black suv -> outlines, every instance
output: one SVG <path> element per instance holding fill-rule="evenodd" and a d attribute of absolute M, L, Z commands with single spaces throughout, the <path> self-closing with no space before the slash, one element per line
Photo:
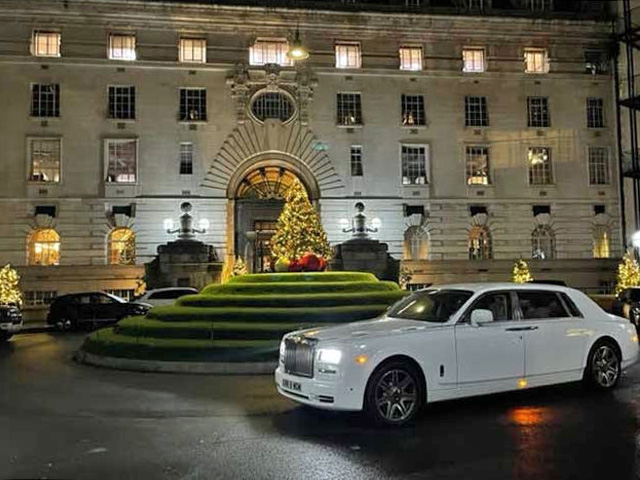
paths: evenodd
<path fill-rule="evenodd" d="M 146 315 L 150 308 L 145 305 L 129 303 L 119 297 L 103 292 L 85 292 L 65 295 L 56 298 L 51 304 L 47 318 L 47 323 L 62 329 L 75 329 L 83 325 L 91 325 L 116 322 L 127 316 L 138 315 Z"/>
<path fill-rule="evenodd" d="M 16 305 L 0 305 L 0 341 L 6 341 L 14 334 L 19 332 L 22 328 L 23 322 L 21 311 Z"/>
<path fill-rule="evenodd" d="M 623 290 L 618 294 L 613 305 L 613 313 L 628 319 L 640 330 L 640 287 L 631 287 Z"/>

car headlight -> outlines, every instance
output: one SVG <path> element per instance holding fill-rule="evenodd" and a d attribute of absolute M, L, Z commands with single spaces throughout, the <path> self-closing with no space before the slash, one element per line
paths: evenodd
<path fill-rule="evenodd" d="M 281 361 L 284 361 L 285 349 L 285 343 L 283 339 L 280 343 L 279 350 L 279 357 Z"/>
<path fill-rule="evenodd" d="M 340 363 L 342 356 L 342 351 L 335 349 L 319 349 L 318 352 L 318 362 L 321 363 L 336 365 Z"/>

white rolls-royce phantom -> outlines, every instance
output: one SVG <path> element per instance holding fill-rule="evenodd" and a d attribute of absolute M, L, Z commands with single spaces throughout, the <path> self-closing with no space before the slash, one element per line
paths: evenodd
<path fill-rule="evenodd" d="M 638 333 L 628 320 L 608 314 L 582 292 L 565 287 L 536 284 L 460 284 L 440 286 L 416 292 L 397 303 L 382 318 L 334 327 L 303 330 L 287 334 L 281 342 L 279 364 L 274 376 L 278 391 L 292 400 L 318 408 L 355 411 L 364 410 L 380 424 L 401 425 L 411 421 L 425 403 L 582 380 L 595 389 L 608 390 L 615 387 L 623 370 L 638 359 Z"/>

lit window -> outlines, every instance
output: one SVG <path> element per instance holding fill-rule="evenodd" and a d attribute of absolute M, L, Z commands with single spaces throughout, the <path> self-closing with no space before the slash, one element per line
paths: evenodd
<path fill-rule="evenodd" d="M 468 243 L 469 260 L 484 260 L 492 258 L 492 245 L 490 232 L 486 226 L 473 226 L 469 232 Z"/>
<path fill-rule="evenodd" d="M 402 118 L 402 122 L 404 126 L 422 126 L 426 125 L 426 120 L 424 98 L 422 95 L 403 95 L 401 96 Z"/>
<path fill-rule="evenodd" d="M 117 183 L 132 184 L 136 182 L 137 178 L 137 139 L 105 139 L 106 171 L 106 177 L 105 181 L 108 183 Z"/>
<path fill-rule="evenodd" d="M 59 84 L 31 84 L 31 101 L 30 116 L 34 117 L 49 118 L 55 118 L 60 116 L 60 88 Z"/>
<path fill-rule="evenodd" d="M 588 159 L 589 181 L 589 185 L 605 185 L 609 184 L 609 149 L 606 147 L 588 147 Z"/>
<path fill-rule="evenodd" d="M 466 146 L 466 167 L 467 185 L 488 185 L 492 182 L 490 181 L 489 160 L 489 148 L 486 146 Z"/>
<path fill-rule="evenodd" d="M 489 126 L 487 102 L 486 97 L 482 96 L 465 96 L 465 126 L 470 127 L 484 127 Z"/>
<path fill-rule="evenodd" d="M 61 138 L 28 138 L 29 152 L 29 181 L 36 182 L 44 182 L 57 183 L 60 181 L 61 161 Z"/>
<path fill-rule="evenodd" d="M 193 174 L 193 162 L 194 150 L 193 143 L 185 143 L 180 143 L 179 171 L 180 175 L 189 175 Z"/>
<path fill-rule="evenodd" d="M 528 127 L 541 128 L 550 127 L 550 114 L 548 97 L 527 97 Z"/>
<path fill-rule="evenodd" d="M 113 229 L 109 236 L 109 264 L 114 265 L 131 265 L 135 264 L 136 254 L 136 240 L 134 232 L 129 228 L 122 227 Z"/>
<path fill-rule="evenodd" d="M 108 117 L 112 119 L 135 119 L 136 115 L 136 103 L 135 86 L 108 86 Z"/>
<path fill-rule="evenodd" d="M 33 56 L 44 57 L 59 57 L 60 55 L 61 34 L 56 32 L 33 31 L 31 42 L 31 53 Z"/>
<path fill-rule="evenodd" d="M 485 53 L 484 49 L 480 48 L 468 48 L 463 50 L 463 71 L 468 72 L 477 73 L 485 71 Z"/>
<path fill-rule="evenodd" d="M 546 147 L 530 147 L 528 150 L 528 169 L 529 185 L 548 185 L 552 184 L 552 180 L 551 156 L 550 148 Z"/>
<path fill-rule="evenodd" d="M 276 119 L 285 122 L 292 118 L 295 108 L 288 96 L 281 92 L 275 92 L 263 91 L 255 97 L 251 105 L 251 110 L 253 114 L 258 120 L 263 121 L 270 119 Z"/>
<path fill-rule="evenodd" d="M 356 145 L 352 145 L 350 151 L 350 162 L 351 176 L 363 176 L 362 150 L 362 146 Z"/>
<path fill-rule="evenodd" d="M 362 125 L 362 120 L 361 97 L 359 93 L 337 93 L 337 124 L 345 126 L 358 125 Z"/>
<path fill-rule="evenodd" d="M 400 63 L 400 69 L 410 71 L 419 71 L 423 69 L 423 51 L 422 47 L 402 47 L 399 49 Z"/>
<path fill-rule="evenodd" d="M 28 264 L 33 265 L 46 266 L 59 265 L 60 261 L 60 237 L 54 229 L 38 229 L 29 234 L 28 245 Z"/>
<path fill-rule="evenodd" d="M 556 253 L 555 250 L 555 236 L 550 226 L 537 226 L 532 233 L 532 258 L 542 260 L 555 258 Z"/>
<path fill-rule="evenodd" d="M 611 234 L 609 228 L 605 226 L 597 226 L 594 228 L 593 239 L 593 258 L 610 258 L 610 240 Z"/>
<path fill-rule="evenodd" d="M 404 232 L 404 241 L 403 246 L 404 254 L 403 256 L 404 260 L 424 260 L 428 259 L 428 234 L 420 226 L 411 226 Z"/>
<path fill-rule="evenodd" d="M 589 97 L 587 100 L 587 128 L 604 128 L 604 115 L 603 98 L 598 98 Z"/>
<path fill-rule="evenodd" d="M 180 100 L 179 119 L 186 122 L 193 121 L 207 121 L 207 100 L 206 89 L 202 88 L 180 88 Z"/>
<path fill-rule="evenodd" d="M 109 37 L 109 45 L 108 58 L 115 60 L 125 60 L 129 61 L 136 60 L 136 39 L 135 35 L 115 34 L 111 34 Z"/>
<path fill-rule="evenodd" d="M 524 59 L 525 63 L 525 73 L 549 73 L 549 61 L 547 51 L 546 49 L 525 49 Z"/>
<path fill-rule="evenodd" d="M 292 64 L 291 60 L 286 56 L 289 49 L 289 45 L 287 41 L 283 39 L 258 39 L 250 48 L 250 64 L 252 65 L 259 66 L 267 64 L 277 64 L 283 66 L 289 66 Z"/>
<path fill-rule="evenodd" d="M 427 170 L 426 166 L 427 160 L 427 146 L 402 145 L 401 149 L 402 183 L 404 185 L 423 185 L 427 184 Z"/>
<path fill-rule="evenodd" d="M 179 47 L 179 61 L 186 63 L 206 63 L 206 39 L 180 38 Z"/>
<path fill-rule="evenodd" d="M 337 43 L 335 46 L 336 68 L 345 69 L 356 69 L 361 67 L 361 58 L 360 43 L 355 42 Z"/>

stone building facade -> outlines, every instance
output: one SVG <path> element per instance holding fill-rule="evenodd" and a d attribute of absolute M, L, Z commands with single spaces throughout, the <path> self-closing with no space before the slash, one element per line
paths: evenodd
<path fill-rule="evenodd" d="M 288 184 L 298 177 L 317 206 L 332 244 L 348 239 L 342 229 L 356 202 L 364 202 L 369 217 L 381 220 L 376 237 L 413 272 L 413 282 L 423 284 L 461 280 L 507 280 L 514 258 L 532 259 L 535 273 L 568 280 L 577 287 L 595 289 L 610 282 L 625 239 L 621 238 L 613 80 L 607 56 L 612 24 L 602 2 L 449 2 L 377 2 L 385 7 L 355 2 L 283 2 L 203 2 L 108 0 L 65 1 L 5 0 L 0 4 L 0 208 L 0 263 L 10 262 L 20 268 L 29 301 L 36 306 L 56 294 L 94 287 L 131 295 L 158 246 L 172 239 L 166 232 L 166 219 L 178 219 L 180 204 L 187 199 L 194 207 L 194 217 L 209 224 L 201 239 L 214 246 L 221 261 L 252 251 L 255 270 L 268 263 L 268 240 Z M 297 34 L 310 53 L 309 59 L 292 63 L 287 56 Z M 567 14 L 553 8 L 574 3 L 578 6 Z"/>

